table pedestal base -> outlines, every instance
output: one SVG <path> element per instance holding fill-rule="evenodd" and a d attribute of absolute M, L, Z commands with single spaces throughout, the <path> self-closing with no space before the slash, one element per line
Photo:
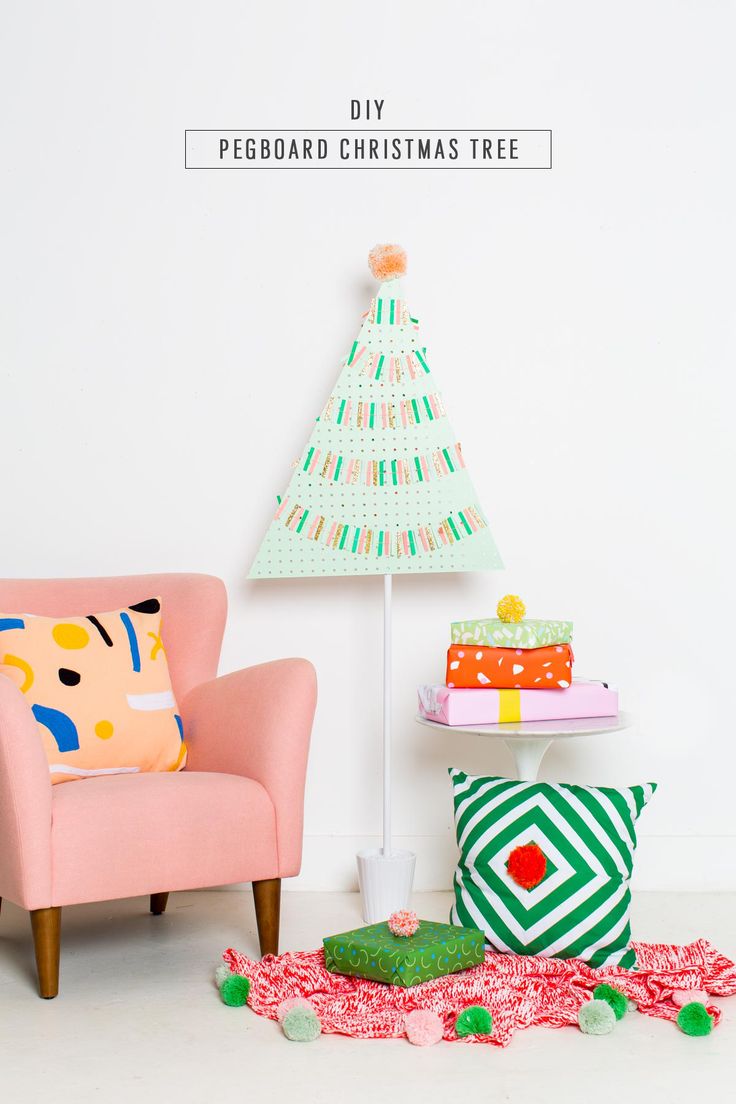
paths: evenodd
<path fill-rule="evenodd" d="M 553 741 L 549 739 L 514 737 L 504 741 L 513 756 L 517 775 L 520 780 L 536 782 L 542 759 Z"/>

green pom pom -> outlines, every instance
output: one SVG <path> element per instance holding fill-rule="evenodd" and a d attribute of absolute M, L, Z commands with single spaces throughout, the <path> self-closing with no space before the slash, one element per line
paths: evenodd
<path fill-rule="evenodd" d="M 615 1015 L 616 1020 L 621 1020 L 625 1015 L 628 1009 L 628 1000 L 624 993 L 615 987 L 605 983 L 597 985 L 593 992 L 593 998 L 597 1000 L 602 1000 L 609 1004 Z"/>
<path fill-rule="evenodd" d="M 489 1010 L 481 1006 L 470 1006 L 459 1014 L 455 1022 L 455 1032 L 460 1037 L 479 1034 L 489 1036 L 492 1032 L 492 1016 Z"/>
<path fill-rule="evenodd" d="M 230 1007 L 241 1007 L 247 1004 L 251 983 L 247 977 L 237 974 L 232 974 L 221 983 L 220 992 L 223 1002 Z"/>
<path fill-rule="evenodd" d="M 708 1012 L 705 1005 L 700 1002 L 694 1001 L 684 1005 L 680 1010 L 677 1017 L 677 1024 L 684 1033 L 691 1036 L 704 1036 L 709 1034 L 713 1027 L 714 1019 Z"/>
<path fill-rule="evenodd" d="M 578 1014 L 578 1021 L 580 1028 L 584 1033 L 594 1035 L 605 1035 L 612 1031 L 616 1023 L 616 1016 L 613 1009 L 607 1001 L 599 999 L 592 999 L 581 1007 Z"/>
<path fill-rule="evenodd" d="M 293 1007 L 284 1017 L 282 1021 L 282 1028 L 286 1037 L 293 1041 L 312 1041 L 321 1035 L 321 1026 L 320 1021 L 314 1009 L 299 1007 Z"/>

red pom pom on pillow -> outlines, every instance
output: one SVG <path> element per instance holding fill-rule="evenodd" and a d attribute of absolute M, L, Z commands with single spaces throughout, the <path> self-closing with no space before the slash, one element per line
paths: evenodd
<path fill-rule="evenodd" d="M 520 886 L 525 889 L 530 890 L 539 885 L 546 875 L 546 859 L 540 847 L 535 842 L 514 848 L 510 854 L 506 865 L 509 876 Z"/>

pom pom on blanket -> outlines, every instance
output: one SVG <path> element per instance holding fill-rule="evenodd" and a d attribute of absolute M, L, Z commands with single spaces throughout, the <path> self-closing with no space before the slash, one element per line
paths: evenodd
<path fill-rule="evenodd" d="M 405 1021 L 406 1034 L 410 1043 L 417 1046 L 425 1046 L 434 1045 L 442 1039 L 444 1030 L 443 1021 L 436 1013 L 428 1009 L 415 1009 L 407 1014 Z"/>
<path fill-rule="evenodd" d="M 687 1035 L 696 1036 L 705 1036 L 711 1032 L 713 1025 L 713 1018 L 708 1012 L 704 1004 L 696 1001 L 692 1001 L 681 1008 L 677 1018 L 678 1027 Z"/>
<path fill-rule="evenodd" d="M 471 1005 L 459 1014 L 455 1022 L 455 1033 L 460 1037 L 471 1035 L 491 1035 L 493 1022 L 491 1013 L 487 1008 L 476 1005 Z"/>
<path fill-rule="evenodd" d="M 606 983 L 602 983 L 595 988 L 593 992 L 593 998 L 596 1000 L 602 1000 L 609 1004 L 615 1015 L 616 1020 L 622 1019 L 628 1010 L 628 1000 L 624 993 L 615 987 Z"/>
<path fill-rule="evenodd" d="M 610 1033 L 616 1025 L 616 1017 L 613 1009 L 605 1000 L 593 999 L 581 1006 L 578 1015 L 578 1021 L 581 1031 L 587 1034 L 596 1035 L 602 1035 Z"/>
<path fill-rule="evenodd" d="M 223 1002 L 230 1007 L 241 1007 L 247 1004 L 251 983 L 247 977 L 237 974 L 232 973 L 225 979 L 220 987 L 220 992 Z"/>
<path fill-rule="evenodd" d="M 312 1041 L 321 1035 L 321 1026 L 320 1021 L 313 1007 L 295 1006 L 287 1011 L 282 1021 L 282 1028 L 285 1036 L 292 1041 Z"/>

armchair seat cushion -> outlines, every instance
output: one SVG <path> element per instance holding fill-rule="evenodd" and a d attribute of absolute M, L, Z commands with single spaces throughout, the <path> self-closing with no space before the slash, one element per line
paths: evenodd
<path fill-rule="evenodd" d="M 265 787 L 252 779 L 231 774 L 186 771 L 175 773 L 149 773 L 105 776 L 86 780 L 72 786 L 54 786 L 52 796 L 52 899 L 48 904 L 58 906 L 276 877 L 279 868 L 274 807 Z"/>

